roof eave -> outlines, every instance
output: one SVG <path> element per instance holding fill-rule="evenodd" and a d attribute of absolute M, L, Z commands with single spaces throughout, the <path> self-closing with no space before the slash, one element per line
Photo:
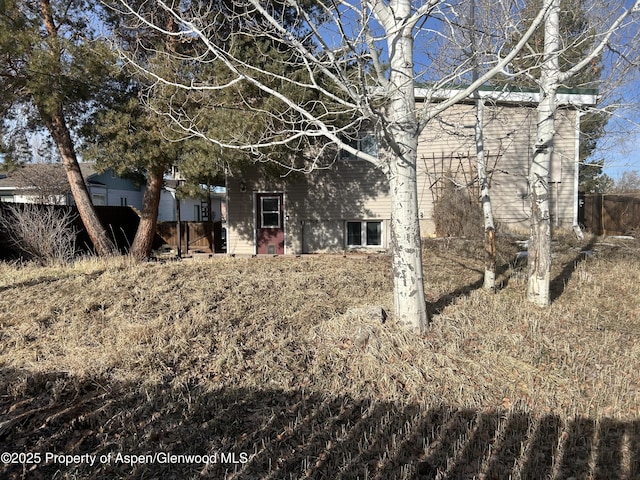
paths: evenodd
<path fill-rule="evenodd" d="M 490 100 L 499 103 L 524 104 L 538 104 L 540 100 L 541 96 L 539 91 L 513 90 L 488 90 L 480 89 L 478 91 L 480 98 Z M 557 93 L 557 100 L 559 105 L 567 105 L 579 107 L 595 106 L 599 100 L 599 95 L 592 90 L 561 91 Z M 457 88 L 444 88 L 435 90 L 431 90 L 423 88 L 416 88 L 415 93 L 416 99 L 421 99 L 430 98 L 437 101 L 445 100 L 461 93 L 465 89 Z M 473 100 L 470 94 L 463 101 Z"/>

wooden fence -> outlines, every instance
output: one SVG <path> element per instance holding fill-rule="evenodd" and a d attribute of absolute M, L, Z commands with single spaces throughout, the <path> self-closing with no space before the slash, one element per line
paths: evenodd
<path fill-rule="evenodd" d="M 627 235 L 640 232 L 640 196 L 605 194 L 581 194 L 579 200 L 579 221 L 587 230 L 596 235 Z"/>
<path fill-rule="evenodd" d="M 184 221 L 180 223 L 181 239 L 179 243 L 178 229 L 178 225 L 176 221 L 168 221 L 166 222 L 159 222 L 157 226 L 157 233 L 167 245 L 176 248 L 180 245 L 182 253 L 192 252 L 219 253 L 224 252 L 224 243 L 222 235 L 222 224 L 220 221 L 214 222 L 190 222 Z"/>

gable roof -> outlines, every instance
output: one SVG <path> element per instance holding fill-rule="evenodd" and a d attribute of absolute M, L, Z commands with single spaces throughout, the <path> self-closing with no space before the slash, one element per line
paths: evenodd
<path fill-rule="evenodd" d="M 5 190 L 10 189 L 27 189 L 32 188 L 44 182 L 53 187 L 59 188 L 68 187 L 68 182 L 65 170 L 63 164 L 24 164 L 11 171 L 4 172 L 0 179 L 0 188 Z"/>
<path fill-rule="evenodd" d="M 12 170 L 0 173 L 0 190 L 24 190 L 36 188 L 42 188 L 45 184 L 47 189 L 53 189 L 62 193 L 69 192 L 68 180 L 64 165 L 60 163 L 36 163 L 32 164 L 23 164 Z M 81 172 L 86 181 L 97 173 L 95 164 L 91 163 L 79 163 Z"/>

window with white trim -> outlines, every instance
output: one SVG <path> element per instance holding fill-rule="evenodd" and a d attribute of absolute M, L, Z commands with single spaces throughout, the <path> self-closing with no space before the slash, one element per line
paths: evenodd
<path fill-rule="evenodd" d="M 370 220 L 368 221 L 347 221 L 345 226 L 346 232 L 345 238 L 346 238 L 346 247 L 382 247 L 382 220 Z"/>
<path fill-rule="evenodd" d="M 261 205 L 260 228 L 281 228 L 281 207 L 280 203 L 281 199 L 279 196 L 262 196 L 260 199 Z"/>
<path fill-rule="evenodd" d="M 95 193 L 91 195 L 93 205 L 98 206 L 103 206 L 107 204 L 106 199 L 106 194 Z"/>

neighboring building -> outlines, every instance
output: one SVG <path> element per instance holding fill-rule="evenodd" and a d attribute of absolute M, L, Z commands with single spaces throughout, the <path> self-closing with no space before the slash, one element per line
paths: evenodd
<path fill-rule="evenodd" d="M 271 254 L 308 253 L 359 248 L 383 250 L 390 246 L 391 200 L 385 175 L 368 162 L 345 156 L 329 169 L 316 171 L 304 176 L 292 175 L 284 179 L 267 176 L 259 164 L 251 171 L 229 176 L 227 180 L 228 212 L 227 252 L 233 254 Z M 538 93 L 531 91 L 502 92 L 486 89 L 480 93 L 486 101 L 484 118 L 485 154 L 491 179 L 491 194 L 495 217 L 504 230 L 524 231 L 529 228 L 530 204 L 527 179 L 535 143 Z M 462 103 L 452 107 L 430 123 L 420 136 L 418 150 L 418 192 L 421 229 L 423 235 L 435 235 L 433 207 L 449 181 L 467 188 L 472 197 L 478 197 L 474 138 L 475 108 L 472 103 Z M 565 91 L 558 96 L 561 106 L 556 121 L 556 133 L 550 180 L 552 226 L 569 228 L 577 223 L 578 155 L 580 107 L 594 105 L 597 99 L 594 91 Z M 443 92 L 443 98 L 456 92 Z"/>
<path fill-rule="evenodd" d="M 60 205 L 70 205 L 74 203 L 70 191 L 66 173 L 63 164 L 26 164 L 10 172 L 3 173 L 0 177 L 0 200 L 5 202 L 55 204 Z M 113 170 L 109 169 L 102 173 L 97 173 L 94 163 L 80 163 L 81 170 L 86 182 L 93 204 L 100 206 L 104 205 L 115 206 L 130 206 L 138 209 L 142 208 L 143 185 L 131 179 L 119 177 Z"/>
<path fill-rule="evenodd" d="M 179 184 L 179 180 L 170 178 L 165 180 L 165 185 L 161 193 L 158 217 L 158 221 L 177 221 L 178 217 L 178 202 L 180 210 L 180 221 L 186 221 L 199 222 L 211 220 L 216 221 L 225 221 L 225 208 L 226 194 L 224 189 L 217 189 L 211 192 L 211 207 L 212 217 L 209 218 L 207 200 L 200 198 L 182 198 L 178 199 L 176 192 Z"/>
<path fill-rule="evenodd" d="M 38 203 L 60 205 L 69 204 L 70 200 L 69 184 L 63 166 L 59 164 L 29 164 L 9 172 L 0 173 L 0 201 L 14 203 Z"/>
<path fill-rule="evenodd" d="M 74 204 L 63 164 L 26 164 L 8 173 L 0 173 L 0 201 L 18 203 L 35 203 L 65 205 Z M 99 174 L 93 163 L 79 163 L 93 204 L 97 206 L 128 206 L 141 211 L 143 203 L 144 184 L 133 179 L 120 177 L 110 168 Z M 162 191 L 159 208 L 158 221 L 177 221 L 176 189 L 179 183 L 179 175 L 172 171 L 165 180 L 165 185 Z M 180 202 L 180 213 L 181 221 L 201 222 L 209 219 L 207 202 L 199 198 L 182 198 Z M 218 188 L 212 192 L 211 210 L 213 221 L 224 221 L 226 214 L 226 194 L 224 188 Z"/>
<path fill-rule="evenodd" d="M 138 210 L 142 210 L 144 187 L 143 182 L 125 177 L 120 177 L 113 169 L 109 168 L 102 173 L 98 173 L 95 168 L 95 164 L 89 163 L 80 163 L 81 170 L 85 179 L 93 204 L 97 206 L 129 206 Z"/>

